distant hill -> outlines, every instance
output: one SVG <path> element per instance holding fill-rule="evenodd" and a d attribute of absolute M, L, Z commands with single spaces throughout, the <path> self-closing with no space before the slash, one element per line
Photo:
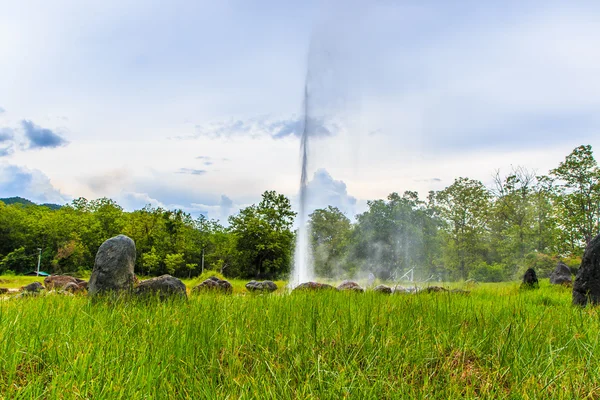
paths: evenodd
<path fill-rule="evenodd" d="M 4 202 L 6 205 L 17 204 L 22 204 L 25 206 L 34 206 L 39 205 L 27 199 L 20 197 L 11 197 L 7 198 L 0 198 L 0 201 Z M 61 208 L 62 206 L 60 205 L 48 203 L 40 204 L 40 206 L 42 206 L 47 207 L 53 210 L 56 210 Z"/>

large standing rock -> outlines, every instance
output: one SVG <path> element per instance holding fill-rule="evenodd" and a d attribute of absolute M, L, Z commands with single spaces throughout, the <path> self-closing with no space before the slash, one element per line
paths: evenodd
<path fill-rule="evenodd" d="M 55 289 L 63 289 L 68 283 L 72 283 L 77 284 L 77 279 L 73 277 L 65 275 L 52 275 L 54 276 L 49 276 L 44 279 L 44 285 L 48 290 Z"/>
<path fill-rule="evenodd" d="M 375 292 L 386 294 L 392 294 L 392 288 L 388 286 L 384 285 L 378 285 L 372 290 Z"/>
<path fill-rule="evenodd" d="M 572 297 L 574 305 L 578 305 L 585 306 L 588 302 L 594 304 L 600 303 L 600 234 L 588 244 L 584 253 L 580 267 L 577 273 L 575 281 L 573 285 L 573 290 Z"/>
<path fill-rule="evenodd" d="M 532 268 L 530 268 L 525 272 L 521 286 L 522 289 L 528 289 L 539 288 L 539 284 L 537 276 L 535 270 Z"/>
<path fill-rule="evenodd" d="M 570 269 L 565 263 L 559 262 L 556 267 L 554 271 L 550 275 L 550 283 L 553 284 L 572 285 L 572 274 Z"/>
<path fill-rule="evenodd" d="M 134 290 L 134 293 L 138 295 L 158 295 L 161 299 L 165 299 L 171 297 L 187 298 L 186 285 L 179 279 L 166 274 L 161 276 L 142 281 L 139 284 Z"/>
<path fill-rule="evenodd" d="M 357 284 L 356 282 L 349 281 L 345 281 L 338 285 L 337 289 L 340 291 L 347 291 L 364 292 L 364 289 Z"/>
<path fill-rule="evenodd" d="M 213 276 L 191 289 L 193 293 L 198 293 L 206 291 L 210 291 L 221 292 L 227 294 L 233 293 L 233 289 L 231 283 L 226 280 L 222 280 Z"/>
<path fill-rule="evenodd" d="M 245 285 L 246 289 L 251 292 L 273 292 L 277 290 L 278 289 L 277 285 L 273 282 L 268 280 L 260 282 L 259 282 L 252 280 Z"/>
<path fill-rule="evenodd" d="M 134 266 L 136 258 L 136 250 L 134 241 L 130 238 L 124 235 L 119 235 L 105 241 L 100 247 L 97 253 L 94 266 L 88 287 L 89 294 L 94 295 L 109 292 L 128 291 L 132 290 L 134 281 Z"/>
<path fill-rule="evenodd" d="M 336 288 L 328 284 L 321 283 L 315 282 L 306 282 L 296 286 L 293 290 L 293 292 L 308 291 L 312 291 L 333 290 L 337 290 Z"/>

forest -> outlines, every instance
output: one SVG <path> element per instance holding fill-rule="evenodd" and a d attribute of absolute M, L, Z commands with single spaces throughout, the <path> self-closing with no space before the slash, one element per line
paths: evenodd
<path fill-rule="evenodd" d="M 600 170 L 590 145 L 583 145 L 576 148 L 555 168 L 542 175 L 523 167 L 513 167 L 509 174 L 492 173 L 492 184 L 486 186 L 480 181 L 461 176 L 443 190 L 430 192 L 423 198 L 415 191 L 393 192 L 384 199 L 368 201 L 367 211 L 355 216 L 348 216 L 332 205 L 310 213 L 311 242 L 316 273 L 323 278 L 354 278 L 373 273 L 381 279 L 398 279 L 412 268 L 417 279 L 497 281 L 517 279 L 526 268 L 533 267 L 544 278 L 560 260 L 576 269 L 585 245 L 600 232 Z M 228 218 L 227 224 L 201 216 L 195 219 L 181 210 L 171 210 L 149 206 L 128 213 L 113 200 L 106 198 L 91 200 L 80 198 L 60 207 L 34 204 L 25 200 L 5 199 L 0 202 L 0 274 L 22 274 L 35 270 L 41 252 L 41 270 L 51 273 L 85 274 L 93 268 L 96 251 L 103 241 L 118 234 L 125 234 L 135 241 L 137 250 L 136 273 L 143 276 L 169 274 L 180 277 L 194 277 L 207 270 L 215 270 L 228 277 L 270 279 L 285 278 L 292 264 L 295 238 L 294 221 L 296 216 L 289 198 L 274 191 L 265 191 L 259 203 L 245 208 Z"/>

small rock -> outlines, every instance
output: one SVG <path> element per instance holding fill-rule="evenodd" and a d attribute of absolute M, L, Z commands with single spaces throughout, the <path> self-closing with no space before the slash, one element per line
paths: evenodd
<path fill-rule="evenodd" d="M 539 288 L 539 284 L 537 276 L 535 270 L 532 268 L 530 268 L 525 272 L 521 286 L 521 289 L 532 289 Z"/>
<path fill-rule="evenodd" d="M 342 291 L 347 291 L 364 292 L 364 289 L 357 284 L 356 282 L 348 281 L 343 281 L 337 288 L 337 290 Z"/>
<path fill-rule="evenodd" d="M 321 283 L 315 282 L 305 282 L 295 287 L 292 292 L 309 291 L 333 290 L 337 290 L 336 288 L 328 284 Z"/>
<path fill-rule="evenodd" d="M 193 288 L 192 291 L 193 293 L 197 293 L 205 291 L 210 291 L 221 292 L 227 294 L 233 293 L 232 285 L 226 280 L 222 280 L 214 276 L 209 278 Z"/>
<path fill-rule="evenodd" d="M 23 292 L 32 293 L 36 293 L 40 291 L 45 289 L 43 285 L 39 282 L 34 282 L 22 287 L 21 289 Z"/>
<path fill-rule="evenodd" d="M 600 303 L 600 235 L 598 235 L 587 246 L 582 259 L 581 265 L 578 271 L 573 285 L 572 300 L 574 305 L 579 305 L 584 306 L 589 303 L 594 304 Z"/>
<path fill-rule="evenodd" d="M 392 288 L 388 286 L 384 285 L 378 285 L 372 290 L 375 292 L 386 294 L 392 294 Z"/>
<path fill-rule="evenodd" d="M 65 288 L 67 284 L 72 283 L 77 284 L 77 279 L 73 277 L 65 275 L 52 275 L 54 276 L 49 276 L 44 279 L 44 285 L 48 290 L 57 289 L 57 290 Z"/>
<path fill-rule="evenodd" d="M 572 274 L 570 268 L 565 264 L 559 261 L 554 271 L 550 275 L 550 284 L 557 284 L 570 286 L 572 283 Z"/>
<path fill-rule="evenodd" d="M 252 280 L 245 285 L 246 289 L 251 292 L 273 292 L 277 290 L 278 289 L 277 285 L 273 282 L 268 280 L 260 282 L 259 282 Z"/>
<path fill-rule="evenodd" d="M 9 290 L 8 288 L 0 288 L 0 294 L 6 294 L 10 291 Z"/>
<path fill-rule="evenodd" d="M 90 279 L 88 289 L 90 295 L 94 295 L 107 292 L 128 291 L 132 290 L 134 282 L 134 266 L 136 258 L 136 249 L 134 241 L 130 238 L 124 235 L 119 235 L 105 241 L 100 247 L 97 253 L 93 270 Z"/>
<path fill-rule="evenodd" d="M 62 289 L 62 291 L 72 293 L 80 293 L 84 291 L 85 291 L 85 289 L 74 282 L 68 282 Z"/>
<path fill-rule="evenodd" d="M 428 286 L 430 287 L 423 288 L 421 291 L 425 293 L 431 293 L 448 292 L 448 289 L 438 286 Z"/>
<path fill-rule="evenodd" d="M 134 293 L 138 295 L 157 295 L 162 299 L 173 297 L 187 298 L 186 286 L 181 280 L 170 275 L 164 275 L 160 276 L 139 282 L 141 283 L 134 289 Z"/>

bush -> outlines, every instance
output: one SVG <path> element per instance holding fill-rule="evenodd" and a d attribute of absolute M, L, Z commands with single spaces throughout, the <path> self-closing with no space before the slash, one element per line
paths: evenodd
<path fill-rule="evenodd" d="M 484 262 L 481 262 L 473 267 L 469 275 L 469 279 L 481 282 L 500 282 L 506 279 L 505 269 L 506 270 L 505 265 L 496 263 L 491 265 Z"/>

